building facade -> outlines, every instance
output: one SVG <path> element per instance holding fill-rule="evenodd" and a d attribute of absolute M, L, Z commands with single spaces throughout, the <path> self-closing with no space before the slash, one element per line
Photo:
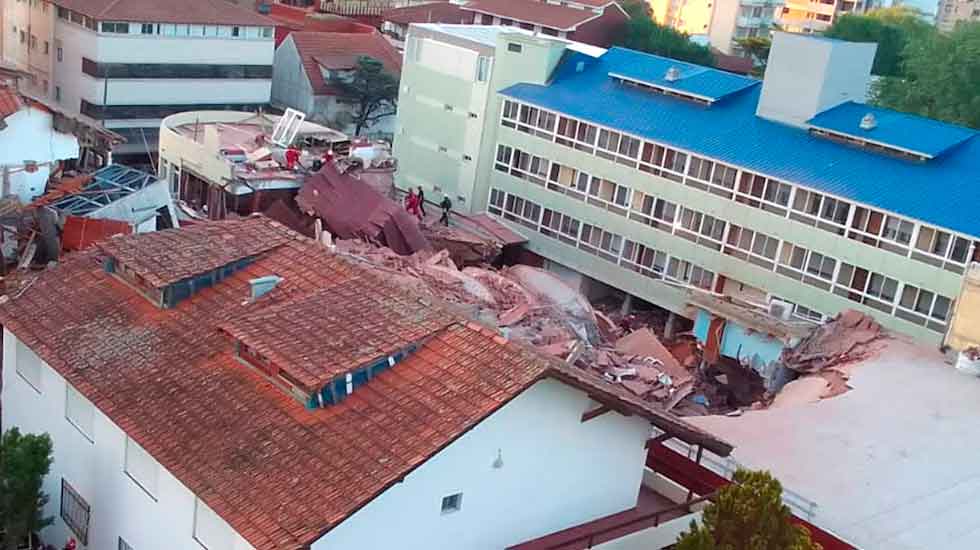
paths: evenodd
<path fill-rule="evenodd" d="M 491 88 L 502 91 L 488 109 L 472 209 L 485 209 L 529 238 L 529 247 L 556 269 L 568 270 L 692 318 L 691 289 L 737 296 L 764 305 L 776 300 L 787 304 L 795 318 L 816 320 L 855 307 L 874 315 L 884 326 L 929 342 L 940 343 L 967 264 L 976 259 L 979 228 L 970 219 L 971 186 L 976 184 L 976 151 L 980 147 L 974 131 L 862 105 L 875 47 L 777 32 L 764 83 L 666 59 L 615 48 L 598 57 L 563 53 L 565 45 L 541 38 L 502 34 L 496 50 Z M 946 181 L 957 204 L 934 208 L 932 181 Z M 400 131 L 444 139 L 438 129 L 406 123 Z"/>
<path fill-rule="evenodd" d="M 732 55 L 745 55 L 743 50 L 738 44 L 736 40 L 755 37 L 769 37 L 777 14 L 783 9 L 784 0 L 721 0 L 714 3 L 712 18 L 707 32 L 711 47 L 725 54 Z"/>
<path fill-rule="evenodd" d="M 461 6 L 464 11 L 472 13 L 474 24 L 512 26 L 544 35 L 558 37 L 603 47 L 610 45 L 623 30 L 628 18 L 625 11 L 618 3 L 606 0 L 578 0 L 572 1 L 540 0 L 472 0 Z"/>
<path fill-rule="evenodd" d="M 980 7 L 973 0 L 940 0 L 938 4 L 936 18 L 936 24 L 939 29 L 944 32 L 951 32 L 957 23 L 961 21 L 968 22 L 975 22 L 980 21 Z"/>
<path fill-rule="evenodd" d="M 812 2 L 804 0 L 787 0 L 777 18 L 781 29 L 788 32 L 808 33 L 821 32 L 827 30 L 839 16 L 847 14 L 861 14 L 882 6 L 880 0 L 821 0 Z"/>
<path fill-rule="evenodd" d="M 168 114 L 201 108 L 255 110 L 269 104 L 274 51 L 273 22 L 250 9 L 208 2 L 178 1 L 163 15 L 147 2 L 131 0 L 109 3 L 50 2 L 45 0 L 6 1 L 4 56 L 32 74 L 32 92 L 66 109 L 102 122 L 106 127 L 124 136 L 129 142 L 115 150 L 116 155 L 136 154 L 145 156 L 155 151 L 159 121 Z"/>

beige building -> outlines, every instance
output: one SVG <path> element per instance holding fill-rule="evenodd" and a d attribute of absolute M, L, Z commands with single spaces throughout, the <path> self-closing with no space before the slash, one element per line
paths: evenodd
<path fill-rule="evenodd" d="M 799 32 L 808 33 L 824 31 L 832 25 L 837 17 L 845 14 L 864 13 L 881 6 L 881 0 L 786 0 L 785 4 L 777 19 L 782 29 L 791 32 Z"/>
<path fill-rule="evenodd" d="M 974 22 L 980 21 L 980 5 L 974 0 L 940 0 L 938 6 L 936 21 L 937 26 L 941 31 L 946 32 L 952 31 L 956 24 L 961 21 Z"/>
<path fill-rule="evenodd" d="M 728 55 L 741 55 L 741 51 L 736 42 L 738 39 L 759 36 L 767 36 L 777 14 L 782 8 L 783 0 L 649 0 L 654 19 L 659 23 L 701 39 L 712 48 Z"/>

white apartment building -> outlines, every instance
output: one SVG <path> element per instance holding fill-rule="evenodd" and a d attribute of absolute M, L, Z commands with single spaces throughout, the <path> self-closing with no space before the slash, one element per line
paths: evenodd
<path fill-rule="evenodd" d="M 274 51 L 274 22 L 252 10 L 217 0 L 169 0 L 163 10 L 160 3 L 149 0 L 5 0 L 4 57 L 32 73 L 34 90 L 67 110 L 101 121 L 108 128 L 126 137 L 129 143 L 115 150 L 116 155 L 136 154 L 145 156 L 156 151 L 157 132 L 162 117 L 187 110 L 212 109 L 257 110 L 269 103 Z"/>
<path fill-rule="evenodd" d="M 744 55 L 742 49 L 737 43 L 738 39 L 757 37 L 769 37 L 776 17 L 783 7 L 784 0 L 717 0 L 714 5 L 708 34 L 711 47 L 725 54 L 732 55 Z"/>
<path fill-rule="evenodd" d="M 936 16 L 936 24 L 939 29 L 944 32 L 951 32 L 959 22 L 975 22 L 980 21 L 980 5 L 973 0 L 939 0 Z"/>

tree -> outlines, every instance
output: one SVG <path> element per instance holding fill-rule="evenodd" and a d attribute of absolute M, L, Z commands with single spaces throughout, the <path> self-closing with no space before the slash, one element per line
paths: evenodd
<path fill-rule="evenodd" d="M 48 435 L 21 434 L 17 428 L 11 428 L 0 437 L 0 526 L 7 532 L 1 546 L 8 550 L 13 550 L 32 533 L 38 531 L 52 523 L 53 518 L 43 516 L 43 509 L 49 498 L 42 490 L 43 478 L 48 474 L 52 461 L 52 443 Z"/>
<path fill-rule="evenodd" d="M 804 527 L 792 524 L 790 510 L 782 502 L 782 486 L 767 472 L 738 470 L 733 478 L 734 483 L 720 490 L 715 500 L 704 509 L 701 526 L 692 521 L 689 531 L 682 533 L 675 546 L 676 550 L 820 550 L 821 546 L 810 539 L 809 533 Z"/>
<path fill-rule="evenodd" d="M 754 72 L 760 76 L 764 73 L 772 43 L 771 39 L 768 35 L 764 36 L 758 36 L 736 39 L 736 43 L 746 52 L 753 61 L 756 68 Z"/>
<path fill-rule="evenodd" d="M 381 61 L 369 57 L 363 56 L 358 59 L 356 68 L 349 73 L 332 77 L 329 82 L 339 89 L 341 96 L 354 105 L 353 120 L 355 127 L 355 135 L 360 135 L 363 128 L 382 118 L 393 115 L 396 111 L 399 83 L 398 78 L 385 70 Z"/>
<path fill-rule="evenodd" d="M 932 32 L 912 39 L 903 51 L 905 77 L 881 78 L 872 88 L 873 103 L 890 108 L 980 129 L 980 23 L 960 23 L 950 34 Z"/>
<path fill-rule="evenodd" d="M 626 24 L 625 31 L 617 40 L 617 44 L 624 47 L 702 65 L 713 66 L 715 61 L 708 47 L 702 46 L 690 41 L 690 37 L 686 34 L 669 27 L 657 24 L 648 16 L 638 16 L 632 17 Z"/>
<path fill-rule="evenodd" d="M 823 34 L 828 37 L 855 42 L 873 42 L 878 45 L 872 69 L 873 74 L 883 76 L 899 76 L 903 74 L 903 53 L 910 40 L 917 39 L 936 32 L 934 28 L 923 20 L 919 12 L 909 7 L 900 6 L 874 10 L 865 15 L 846 14 L 838 18 L 832 26 Z"/>

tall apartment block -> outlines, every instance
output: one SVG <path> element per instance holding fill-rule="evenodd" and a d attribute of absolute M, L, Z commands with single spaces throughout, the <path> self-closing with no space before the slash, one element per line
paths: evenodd
<path fill-rule="evenodd" d="M 713 12 L 708 32 L 710 44 L 715 49 L 729 55 L 744 55 L 743 49 L 736 43 L 738 39 L 761 36 L 768 37 L 773 26 L 776 16 L 782 11 L 784 0 L 715 0 L 713 8 Z"/>
<path fill-rule="evenodd" d="M 961 21 L 970 22 L 980 21 L 980 5 L 974 0 L 940 0 L 937 8 L 936 21 L 937 26 L 941 31 L 946 32 L 952 31 L 956 24 Z"/>
<path fill-rule="evenodd" d="M 88 116 L 127 138 L 129 143 L 115 149 L 115 155 L 155 153 L 160 120 L 176 112 L 207 109 L 253 110 L 269 104 L 274 50 L 274 22 L 247 8 L 224 2 L 205 2 L 197 0 L 169 0 L 164 11 L 155 3 L 142 0 L 92 1 L 70 0 L 4 0 L 4 59 L 33 75 L 29 91 L 71 112 Z"/>
<path fill-rule="evenodd" d="M 697 318 L 700 295 L 728 296 L 776 308 L 772 312 L 790 319 L 817 321 L 852 307 L 874 315 L 884 326 L 930 343 L 941 343 L 968 264 L 979 260 L 980 222 L 980 139 L 973 130 L 863 104 L 876 46 L 776 32 L 764 82 L 618 47 L 602 52 L 572 50 L 567 42 L 519 33 L 498 33 L 485 88 L 486 106 L 472 119 L 471 81 L 449 74 L 458 67 L 424 55 L 424 48 L 441 39 L 409 30 L 408 52 L 422 44 L 422 56 L 407 56 L 399 105 L 415 102 L 431 105 L 429 112 L 401 112 L 396 151 L 406 143 L 427 144 L 400 155 L 399 187 L 421 184 L 469 197 L 462 210 L 488 212 L 528 238 L 528 249 L 541 257 L 545 266 L 590 286 L 614 288 L 688 318 Z M 444 163 L 456 165 L 462 127 L 471 120 L 470 135 L 480 136 L 466 171 L 436 168 Z"/>
<path fill-rule="evenodd" d="M 777 18 L 780 26 L 783 30 L 790 32 L 804 33 L 821 32 L 829 28 L 838 17 L 845 14 L 860 14 L 882 6 L 880 0 L 785 0 L 785 4 Z"/>

